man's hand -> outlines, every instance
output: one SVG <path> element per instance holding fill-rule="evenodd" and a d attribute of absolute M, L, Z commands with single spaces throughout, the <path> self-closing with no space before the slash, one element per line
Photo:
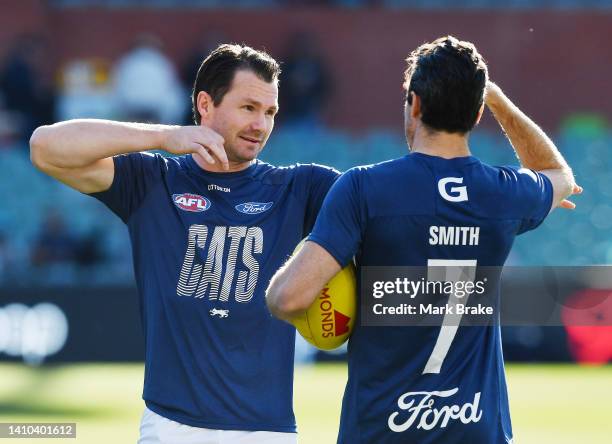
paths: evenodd
<path fill-rule="evenodd" d="M 164 130 L 164 136 L 160 148 L 172 154 L 180 155 L 187 154 L 193 154 L 200 157 L 203 161 L 210 164 L 214 164 L 218 161 L 226 171 L 229 169 L 228 159 L 224 148 L 224 138 L 214 130 L 205 126 L 174 126 Z"/>
<path fill-rule="evenodd" d="M 576 205 L 572 202 L 566 199 L 565 199 L 560 202 L 559 207 L 560 208 L 572 210 L 576 208 Z M 575 183 L 571 194 L 572 195 L 580 194 L 583 192 L 583 188 L 580 186 L 576 184 Z"/>

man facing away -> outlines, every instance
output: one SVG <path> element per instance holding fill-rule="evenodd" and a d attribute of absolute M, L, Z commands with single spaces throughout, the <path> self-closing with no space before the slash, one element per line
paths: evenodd
<path fill-rule="evenodd" d="M 273 277 L 267 296 L 269 308 L 278 318 L 289 319 L 307 309 L 326 282 L 355 257 L 358 266 L 451 266 L 468 267 L 504 265 L 515 236 L 537 227 L 555 206 L 574 207 L 565 197 L 582 190 L 574 183 L 572 172 L 550 139 L 527 117 L 515 107 L 496 85 L 489 83 L 485 101 L 513 145 L 523 168 L 489 166 L 470 154 L 467 136 L 482 115 L 488 78 L 487 66 L 473 44 L 448 36 L 420 46 L 409 56 L 405 79 L 405 131 L 411 153 L 399 159 L 349 170 L 335 183 L 325 201 L 314 228 L 301 252 Z M 498 444 L 513 442 L 504 371 L 499 324 L 483 326 L 366 327 L 357 323 L 349 342 L 349 374 L 343 402 L 338 443 Z M 435 234 L 450 228 L 477 234 L 473 236 L 454 236 L 444 243 Z"/>
<path fill-rule="evenodd" d="M 197 74 L 192 98 L 196 126 L 185 127 L 88 120 L 74 120 L 38 128 L 31 137 L 31 160 L 37 168 L 60 181 L 103 202 L 126 223 L 130 235 L 145 338 L 145 376 L 143 397 L 146 407 L 141 424 L 139 443 L 296 443 L 292 400 L 294 328 L 271 317 L 265 306 L 263 289 L 297 244 L 312 228 L 323 199 L 339 172 L 316 165 L 299 165 L 280 169 L 257 160 L 272 130 L 277 109 L 279 64 L 268 54 L 240 45 L 221 45 L 204 60 Z M 166 158 L 143 151 L 157 148 L 178 156 Z"/>

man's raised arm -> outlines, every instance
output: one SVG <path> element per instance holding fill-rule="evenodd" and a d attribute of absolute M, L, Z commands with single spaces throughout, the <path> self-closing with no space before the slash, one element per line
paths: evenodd
<path fill-rule="evenodd" d="M 40 170 L 62 182 L 84 193 L 91 193 L 103 191 L 109 188 L 113 181 L 114 167 L 112 156 L 120 154 L 156 149 L 164 150 L 174 154 L 196 153 L 207 163 L 215 163 L 214 155 L 222 165 L 227 166 L 227 159 L 223 146 L 223 137 L 205 126 L 191 126 L 187 127 L 118 122 L 104 120 L 82 119 L 62 122 L 37 128 L 30 138 L 30 155 L 32 163 Z"/>
<path fill-rule="evenodd" d="M 506 134 L 518 157 L 520 162 L 523 167 L 538 171 L 547 176 L 552 181 L 554 193 L 552 209 L 558 206 L 572 209 L 576 205 L 564 199 L 570 195 L 579 193 L 583 190 L 575 183 L 572 171 L 567 163 L 550 138 L 544 133 L 540 127 L 536 124 L 517 107 L 512 102 L 494 82 L 488 82 L 485 103 Z"/>

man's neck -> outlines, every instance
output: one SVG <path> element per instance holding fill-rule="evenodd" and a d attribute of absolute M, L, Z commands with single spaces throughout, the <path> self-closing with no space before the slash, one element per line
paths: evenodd
<path fill-rule="evenodd" d="M 222 173 L 228 173 L 241 171 L 247 168 L 255 163 L 256 161 L 255 159 L 250 161 L 242 162 L 237 162 L 229 160 L 229 170 L 224 170 L 217 159 L 215 164 L 210 164 L 204 161 L 202 157 L 195 152 L 192 157 L 198 166 L 205 171 L 209 172 Z"/>
<path fill-rule="evenodd" d="M 471 154 L 468 144 L 467 135 L 461 134 L 427 130 L 420 125 L 416 130 L 413 142 L 411 147 L 411 151 L 447 159 L 458 157 L 470 156 Z"/>

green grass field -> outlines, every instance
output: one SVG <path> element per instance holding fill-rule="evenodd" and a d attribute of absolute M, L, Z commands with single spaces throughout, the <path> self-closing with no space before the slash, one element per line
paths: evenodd
<path fill-rule="evenodd" d="M 55 366 L 33 369 L 20 365 L 0 364 L 0 422 L 77 422 L 77 439 L 69 442 L 93 444 L 136 442 L 143 404 L 140 398 L 142 381 L 142 366 L 106 364 Z M 509 365 L 507 369 L 514 431 L 517 444 L 567 443 L 593 444 L 612 442 L 612 366 L 598 367 L 581 367 L 570 365 Z M 297 368 L 295 384 L 295 408 L 300 435 L 299 444 L 323 444 L 335 442 L 341 397 L 346 377 L 345 365 L 318 365 Z M 38 439 L 33 442 L 61 441 Z"/>

